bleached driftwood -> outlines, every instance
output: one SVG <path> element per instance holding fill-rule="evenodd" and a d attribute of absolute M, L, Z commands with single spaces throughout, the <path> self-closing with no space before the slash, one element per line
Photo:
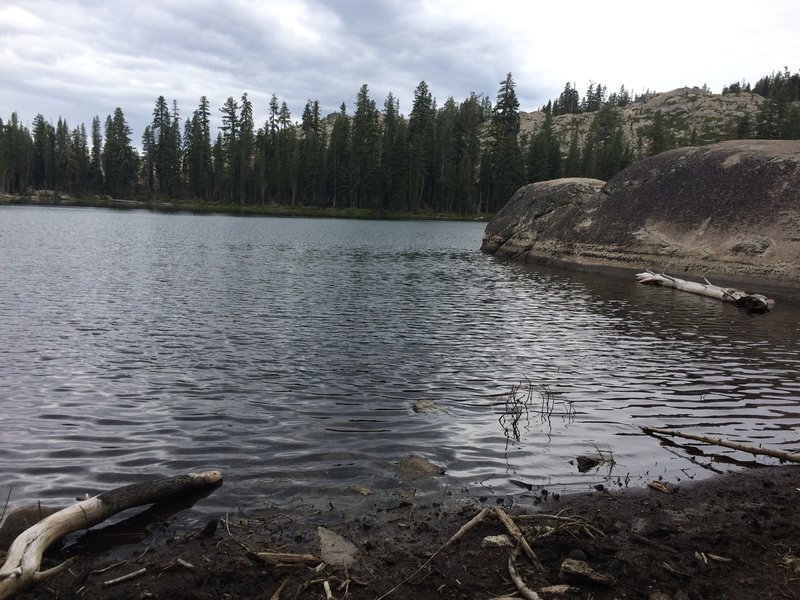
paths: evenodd
<path fill-rule="evenodd" d="M 541 600 L 541 596 L 529 588 L 518 572 L 515 565 L 515 559 L 518 553 L 520 546 L 517 546 L 513 552 L 509 555 L 508 564 L 508 571 L 513 583 L 519 592 L 525 600 Z"/>
<path fill-rule="evenodd" d="M 507 530 L 517 541 L 519 545 L 531 561 L 538 571 L 542 574 L 544 573 L 544 568 L 536 555 L 530 546 L 522 532 L 510 516 L 503 510 L 499 507 L 495 507 L 495 513 Z"/>
<path fill-rule="evenodd" d="M 723 288 L 712 284 L 704 277 L 704 283 L 692 282 L 662 274 L 658 274 L 652 271 L 647 271 L 636 275 L 637 281 L 644 284 L 671 287 L 679 290 L 710 297 L 734 303 L 739 306 L 755 312 L 765 313 L 772 309 L 774 305 L 774 300 L 760 294 L 751 293 L 735 288 Z"/>
<path fill-rule="evenodd" d="M 763 448 L 752 446 L 717 438 L 701 435 L 686 433 L 670 429 L 647 427 L 641 427 L 643 433 L 672 436 L 702 442 L 711 445 L 725 447 L 756 455 L 762 455 L 780 459 L 787 462 L 800 463 L 800 454 L 792 454 L 767 448 Z"/>
<path fill-rule="evenodd" d="M 222 481 L 222 473 L 218 471 L 205 471 L 139 483 L 115 489 L 84 500 L 52 514 L 20 534 L 10 546 L 5 564 L 0 569 L 0 600 L 10 598 L 31 585 L 41 582 L 63 570 L 67 562 L 46 571 L 39 571 L 44 551 L 53 543 L 71 533 L 91 527 L 122 511 L 138 506 L 163 502 L 194 493 L 218 484 Z"/>

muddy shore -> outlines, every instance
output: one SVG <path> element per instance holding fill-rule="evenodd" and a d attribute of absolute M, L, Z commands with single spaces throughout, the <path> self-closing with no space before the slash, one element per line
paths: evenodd
<path fill-rule="evenodd" d="M 423 600 L 521 597 L 509 573 L 510 547 L 488 543 L 484 538 L 509 534 L 494 510 L 499 507 L 515 519 L 542 565 L 541 573 L 522 552 L 512 561 L 520 578 L 542 598 L 685 600 L 718 599 L 800 599 L 800 467 L 764 467 L 678 485 L 662 481 L 668 493 L 651 488 L 596 492 L 569 496 L 540 492 L 501 498 L 415 502 L 404 499 L 376 502 L 368 511 L 335 519 L 316 511 L 286 513 L 277 508 L 258 514 L 231 513 L 214 519 L 193 520 L 173 507 L 161 507 L 73 541 L 46 559 L 47 567 L 70 555 L 74 559 L 68 571 L 20 597 L 27 599 L 202 598 L 326 599 L 326 581 L 333 598 L 352 600 L 386 598 Z M 319 523 L 345 541 L 344 566 L 320 565 L 320 555 L 337 556 L 320 547 Z M 256 555 L 265 551 L 314 555 L 300 564 L 273 564 Z M 459 540 L 445 547 L 449 538 L 486 507 L 486 517 Z M 105 583 L 136 571 L 137 577 L 112 584 Z M 592 569 L 590 576 L 570 574 L 576 567 Z"/>

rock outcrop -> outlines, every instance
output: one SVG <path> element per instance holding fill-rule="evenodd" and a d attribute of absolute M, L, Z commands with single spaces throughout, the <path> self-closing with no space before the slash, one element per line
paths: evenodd
<path fill-rule="evenodd" d="M 481 250 L 522 261 L 651 269 L 696 275 L 722 274 L 745 280 L 768 279 L 789 284 L 800 284 L 800 141 L 747 140 L 673 150 L 633 164 L 606 183 L 594 179 L 570 178 L 527 185 L 519 190 L 487 226 Z"/>

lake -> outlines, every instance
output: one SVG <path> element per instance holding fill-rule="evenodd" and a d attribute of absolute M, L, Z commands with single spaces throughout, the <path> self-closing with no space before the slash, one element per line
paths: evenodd
<path fill-rule="evenodd" d="M 198 506 L 208 512 L 273 505 L 348 505 L 352 484 L 370 486 L 378 499 L 404 493 L 483 497 L 528 493 L 521 484 L 560 493 L 641 485 L 660 477 L 676 483 L 752 464 L 754 456 L 689 442 L 687 447 L 670 446 L 639 432 L 640 425 L 665 426 L 793 452 L 800 450 L 800 305 L 795 297 L 778 297 L 773 313 L 754 316 L 717 300 L 637 284 L 633 277 L 550 269 L 507 262 L 478 252 L 485 223 L 371 221 L 177 215 L 133 211 L 5 206 L 0 208 L 0 494 L 15 502 L 39 498 L 59 503 L 151 477 L 211 468 L 223 470 L 226 484 Z M 398 473 L 398 461 L 409 453 L 425 457 L 447 469 L 443 477 L 411 481 Z M 608 461 L 585 473 L 577 472 L 576 456 L 600 451 Z"/>

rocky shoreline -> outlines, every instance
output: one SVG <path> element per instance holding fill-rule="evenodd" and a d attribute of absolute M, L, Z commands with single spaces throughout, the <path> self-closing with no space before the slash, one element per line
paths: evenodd
<path fill-rule="evenodd" d="M 68 570 L 21 597 L 26 598 L 212 598 L 407 599 L 520 598 L 509 571 L 510 531 L 496 515 L 509 514 L 534 550 L 540 569 L 520 552 L 511 562 L 519 579 L 542 598 L 685 600 L 714 599 L 797 598 L 800 585 L 800 467 L 765 467 L 699 481 L 617 492 L 601 491 L 558 498 L 542 492 L 492 499 L 381 502 L 357 515 L 344 515 L 334 524 L 318 511 L 288 513 L 279 507 L 256 513 L 233 512 L 188 528 L 180 514 L 141 526 L 137 533 L 122 537 L 120 527 L 90 534 L 48 558 L 48 567 L 71 555 L 75 559 Z M 479 513 L 485 517 L 453 543 L 447 541 Z M 331 555 L 330 540 L 342 540 L 349 553 Z M 121 576 L 139 572 L 134 578 L 113 582 Z M 307 557 L 290 561 L 292 555 Z"/>

